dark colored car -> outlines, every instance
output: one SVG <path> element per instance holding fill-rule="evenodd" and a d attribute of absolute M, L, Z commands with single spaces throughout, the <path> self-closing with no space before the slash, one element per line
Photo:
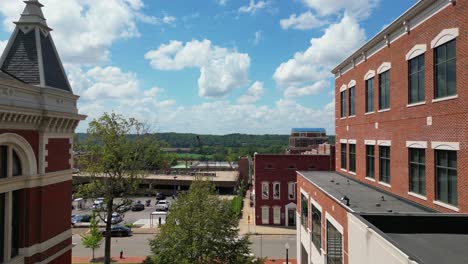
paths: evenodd
<path fill-rule="evenodd" d="M 157 201 L 162 200 L 163 200 L 167 197 L 162 193 L 157 193 L 156 196 L 156 200 L 159 200 Z"/>
<path fill-rule="evenodd" d="M 141 211 L 145 209 L 145 207 L 141 202 L 137 202 L 135 203 L 131 206 L 131 210 L 134 211 Z"/>
<path fill-rule="evenodd" d="M 131 236 L 132 234 L 132 233 L 131 229 L 128 228 L 123 226 L 117 225 L 115 225 L 111 227 L 111 236 L 114 237 L 122 237 Z M 106 236 L 104 235 L 106 234 L 105 230 L 101 230 L 102 235 Z"/>
<path fill-rule="evenodd" d="M 72 216 L 71 220 L 71 224 L 74 225 L 78 223 L 89 222 L 90 222 L 91 218 L 91 216 L 89 215 L 75 215 L 73 216 Z"/>

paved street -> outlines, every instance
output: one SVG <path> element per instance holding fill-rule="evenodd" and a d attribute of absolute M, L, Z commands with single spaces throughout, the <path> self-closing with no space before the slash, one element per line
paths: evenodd
<path fill-rule="evenodd" d="M 290 245 L 289 256 L 291 258 L 296 258 L 296 237 L 291 235 L 257 235 L 255 236 L 251 236 L 251 240 L 253 243 L 252 248 L 255 255 L 259 257 L 280 258 L 285 258 L 285 250 L 284 246 L 287 241 Z M 149 240 L 153 238 L 155 235 L 140 234 L 136 234 L 131 237 L 117 238 L 112 239 L 112 256 L 118 256 L 120 250 L 124 250 L 124 254 L 128 256 L 146 256 L 150 254 Z M 83 247 L 81 243 L 81 239 L 80 235 L 73 235 L 72 240 L 76 245 L 73 249 L 73 256 L 91 256 L 91 250 Z M 96 250 L 96 256 L 98 257 L 103 255 L 103 248 Z"/>
<path fill-rule="evenodd" d="M 285 258 L 285 247 L 286 241 L 289 245 L 289 258 L 296 258 L 296 235 L 253 235 L 249 237 L 252 242 L 252 249 L 255 256 L 262 257 L 266 257 L 275 259 L 278 258 Z"/>
<path fill-rule="evenodd" d="M 131 237 L 116 238 L 112 238 L 112 242 L 111 253 L 112 256 L 119 256 L 120 250 L 124 250 L 124 255 L 131 256 L 146 256 L 150 254 L 149 240 L 155 237 L 152 235 L 140 234 L 136 234 Z M 91 256 L 92 254 L 91 249 L 84 248 L 81 243 L 81 239 L 80 235 L 73 235 L 72 242 L 77 245 L 73 248 L 72 253 L 73 256 Z M 101 248 L 96 250 L 95 255 L 99 257 L 104 255 L 104 241 Z"/>

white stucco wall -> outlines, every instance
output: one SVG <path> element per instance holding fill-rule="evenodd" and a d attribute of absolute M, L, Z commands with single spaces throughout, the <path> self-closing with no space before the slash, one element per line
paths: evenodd
<path fill-rule="evenodd" d="M 352 214 L 348 212 L 348 248 L 349 264 L 373 264 L 377 263 L 382 264 L 409 264 L 407 263 L 417 264 L 413 261 L 410 261 L 407 255 L 394 246 L 373 230 L 371 229 L 365 224 Z"/>

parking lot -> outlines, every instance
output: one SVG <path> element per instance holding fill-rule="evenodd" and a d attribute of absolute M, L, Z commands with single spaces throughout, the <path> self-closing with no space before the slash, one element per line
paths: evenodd
<path fill-rule="evenodd" d="M 150 206 L 145 206 L 145 209 L 141 211 L 132 211 L 130 210 L 126 212 L 121 214 L 123 218 L 123 222 L 119 224 L 134 223 L 142 219 L 150 219 L 150 214 L 155 211 L 156 200 L 155 197 L 137 197 L 131 199 L 135 202 L 140 200 L 142 204 L 146 204 L 146 200 L 151 200 Z M 72 210 L 72 214 L 75 215 L 91 214 L 92 212 L 91 206 L 93 201 L 89 200 L 84 203 L 83 209 L 76 209 Z M 118 204 L 121 200 L 120 198 L 116 198 L 114 204 Z M 172 203 L 173 201 L 172 197 L 167 197 L 166 200 Z M 156 223 L 159 219 L 155 219 Z"/>

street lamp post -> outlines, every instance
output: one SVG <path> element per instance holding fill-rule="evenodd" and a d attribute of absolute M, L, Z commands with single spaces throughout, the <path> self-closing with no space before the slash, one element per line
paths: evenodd
<path fill-rule="evenodd" d="M 285 245 L 286 253 L 286 264 L 289 264 L 288 260 L 288 256 L 289 244 L 287 241 Z"/>
<path fill-rule="evenodd" d="M 173 194 L 173 198 L 175 198 L 176 188 L 176 182 L 177 176 L 174 176 L 174 187 Z"/>

